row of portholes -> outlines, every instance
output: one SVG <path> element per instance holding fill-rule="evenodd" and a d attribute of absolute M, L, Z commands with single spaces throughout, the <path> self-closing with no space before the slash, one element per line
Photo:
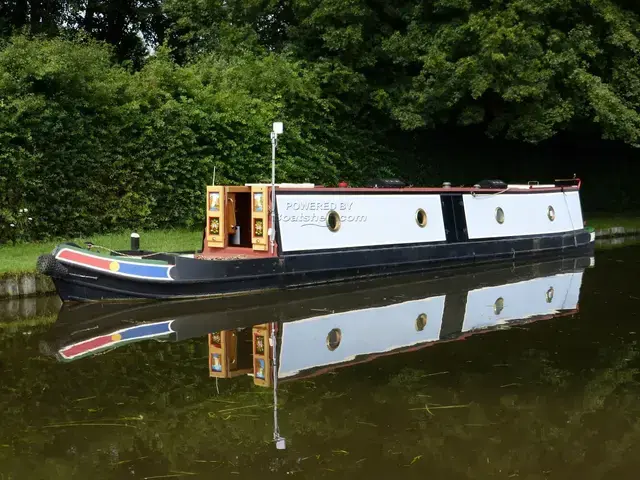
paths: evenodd
<path fill-rule="evenodd" d="M 500 224 L 503 224 L 505 220 L 505 215 L 503 210 L 500 206 L 496 208 L 495 217 L 496 221 Z M 556 217 L 554 208 L 552 206 L 548 206 L 547 212 L 547 216 L 550 221 L 554 221 Z"/>
<path fill-rule="evenodd" d="M 329 230 L 336 233 L 341 227 L 341 222 L 340 215 L 334 211 L 330 211 L 327 216 L 326 223 Z M 427 214 L 424 209 L 420 208 L 415 212 L 415 220 L 417 225 L 422 228 L 426 227 L 427 223 Z M 503 224 L 505 220 L 505 216 L 504 211 L 501 207 L 497 207 L 495 213 L 495 219 L 499 224 Z M 548 206 L 547 212 L 547 216 L 550 221 L 554 221 L 556 217 L 555 210 L 552 206 Z"/>
<path fill-rule="evenodd" d="M 503 297 L 499 297 L 494 303 L 493 308 L 495 315 L 500 315 L 504 308 L 504 301 Z M 545 293 L 545 297 L 546 303 L 552 303 L 554 296 L 554 288 L 550 287 Z"/>
<path fill-rule="evenodd" d="M 337 212 L 332 210 L 327 214 L 326 221 L 327 228 L 332 232 L 336 232 L 340 229 L 341 225 L 341 221 L 340 216 Z M 426 227 L 427 223 L 427 214 L 424 209 L 420 208 L 415 212 L 415 220 L 418 226 L 422 228 Z"/>
<path fill-rule="evenodd" d="M 333 328 L 326 337 L 326 342 L 327 348 L 331 351 L 336 350 L 340 345 L 342 336 L 340 328 Z M 421 313 L 415 320 L 415 328 L 418 332 L 423 331 L 427 324 L 428 318 L 425 313 Z M 493 309 L 495 315 L 500 315 L 504 308 L 504 297 L 500 297 L 494 302 Z M 546 303 L 550 303 L 553 301 L 554 293 L 554 287 L 549 287 L 545 294 Z"/>
<path fill-rule="evenodd" d="M 333 328 L 328 334 L 326 338 L 326 345 L 329 351 L 335 351 L 339 346 L 341 342 L 342 336 L 340 328 Z M 421 313 L 415 320 L 415 328 L 417 332 L 423 331 L 427 324 L 428 317 L 425 313 Z"/>

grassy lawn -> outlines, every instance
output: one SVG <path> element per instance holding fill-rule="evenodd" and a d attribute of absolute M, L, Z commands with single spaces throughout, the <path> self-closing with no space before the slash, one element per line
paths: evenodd
<path fill-rule="evenodd" d="M 84 247 L 85 242 L 89 241 L 98 246 L 106 247 L 113 250 L 125 250 L 130 248 L 130 232 L 125 232 L 116 234 L 98 235 L 87 237 L 46 242 L 12 245 L 0 245 L 0 274 L 30 272 L 35 271 L 37 257 L 41 254 L 51 252 L 56 245 L 65 241 L 72 241 Z M 178 230 L 157 230 L 145 232 L 140 231 L 140 249 L 162 252 L 199 250 L 202 246 L 202 231 Z"/>
<path fill-rule="evenodd" d="M 587 226 L 594 227 L 596 230 L 614 227 L 619 227 L 640 229 L 640 213 L 636 216 L 615 214 L 610 215 L 602 214 L 595 214 L 591 215 L 585 214 L 584 216 L 587 222 Z"/>

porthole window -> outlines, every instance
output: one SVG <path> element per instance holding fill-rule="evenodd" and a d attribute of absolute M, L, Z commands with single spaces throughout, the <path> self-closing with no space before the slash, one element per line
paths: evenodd
<path fill-rule="evenodd" d="M 416 331 L 423 331 L 425 327 L 427 324 L 427 316 L 425 313 L 421 313 L 416 319 L 415 323 L 415 327 Z"/>
<path fill-rule="evenodd" d="M 416 211 L 415 217 L 416 223 L 417 223 L 419 227 L 424 228 L 427 224 L 427 215 L 425 211 L 421 208 Z"/>
<path fill-rule="evenodd" d="M 505 217 L 503 209 L 501 207 L 497 207 L 499 208 L 496 208 L 495 217 L 496 221 L 500 224 L 503 224 L 505 219 Z"/>
<path fill-rule="evenodd" d="M 554 295 L 554 291 L 553 287 L 551 287 L 547 290 L 546 295 L 546 301 L 547 303 L 551 303 L 553 300 Z"/>
<path fill-rule="evenodd" d="M 339 347 L 341 340 L 341 330 L 337 328 L 333 328 L 327 336 L 326 341 L 327 348 L 331 351 L 335 350 Z"/>
<path fill-rule="evenodd" d="M 550 221 L 554 221 L 555 219 L 555 211 L 553 207 L 551 206 L 548 207 L 547 215 Z"/>
<path fill-rule="evenodd" d="M 504 300 L 501 296 L 495 301 L 494 306 L 494 314 L 496 315 L 500 315 L 504 308 Z"/>
<path fill-rule="evenodd" d="M 329 230 L 333 232 L 337 232 L 340 228 L 341 224 L 340 216 L 337 212 L 332 210 L 328 214 L 326 219 L 326 223 Z"/>

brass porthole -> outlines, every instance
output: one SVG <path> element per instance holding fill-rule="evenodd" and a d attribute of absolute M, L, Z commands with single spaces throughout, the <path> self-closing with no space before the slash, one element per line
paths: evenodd
<path fill-rule="evenodd" d="M 421 313 L 416 319 L 415 323 L 415 327 L 416 331 L 423 331 L 425 327 L 427 324 L 428 317 L 425 313 Z"/>
<path fill-rule="evenodd" d="M 327 214 L 326 221 L 327 226 L 329 230 L 333 232 L 337 232 L 340 228 L 341 224 L 340 216 L 337 212 L 332 210 Z"/>
<path fill-rule="evenodd" d="M 546 301 L 547 303 L 551 303 L 553 301 L 554 293 L 554 289 L 555 288 L 551 287 L 547 290 L 546 295 Z"/>
<path fill-rule="evenodd" d="M 554 221 L 556 217 L 554 208 L 551 206 L 549 206 L 547 211 L 547 215 L 550 221 Z"/>
<path fill-rule="evenodd" d="M 500 297 L 495 301 L 494 306 L 494 314 L 496 315 L 500 315 L 500 314 L 504 308 L 504 299 L 501 297 Z"/>
<path fill-rule="evenodd" d="M 495 217 L 496 221 L 500 224 L 503 224 L 505 219 L 505 217 L 503 209 L 501 207 L 497 207 L 495 213 Z"/>
<path fill-rule="evenodd" d="M 416 211 L 415 217 L 416 223 L 417 223 L 419 227 L 424 228 L 427 224 L 427 213 L 421 208 Z"/>
<path fill-rule="evenodd" d="M 339 347 L 341 340 L 341 330 L 337 328 L 333 328 L 328 334 L 326 339 L 326 343 L 327 347 L 330 351 L 334 351 Z"/>

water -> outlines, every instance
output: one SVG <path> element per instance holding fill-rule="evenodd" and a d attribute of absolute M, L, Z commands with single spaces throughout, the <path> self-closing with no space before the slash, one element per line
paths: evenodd
<path fill-rule="evenodd" d="M 0 321 L 0 426 L 0 479 L 225 478 L 502 478 L 555 479 L 636 478 L 640 462 L 640 391 L 637 374 L 640 367 L 640 290 L 637 283 L 640 245 L 596 252 L 594 267 L 588 258 L 460 272 L 456 275 L 389 280 L 288 294 L 173 306 L 137 305 L 64 307 L 59 314 Z M 270 377 L 269 337 L 275 328 L 279 377 Z M 219 356 L 222 372 L 211 372 L 211 354 Z M 264 344 L 266 356 L 251 353 Z M 209 344 L 225 342 L 225 352 Z M 263 371 L 264 379 L 249 375 Z"/>

